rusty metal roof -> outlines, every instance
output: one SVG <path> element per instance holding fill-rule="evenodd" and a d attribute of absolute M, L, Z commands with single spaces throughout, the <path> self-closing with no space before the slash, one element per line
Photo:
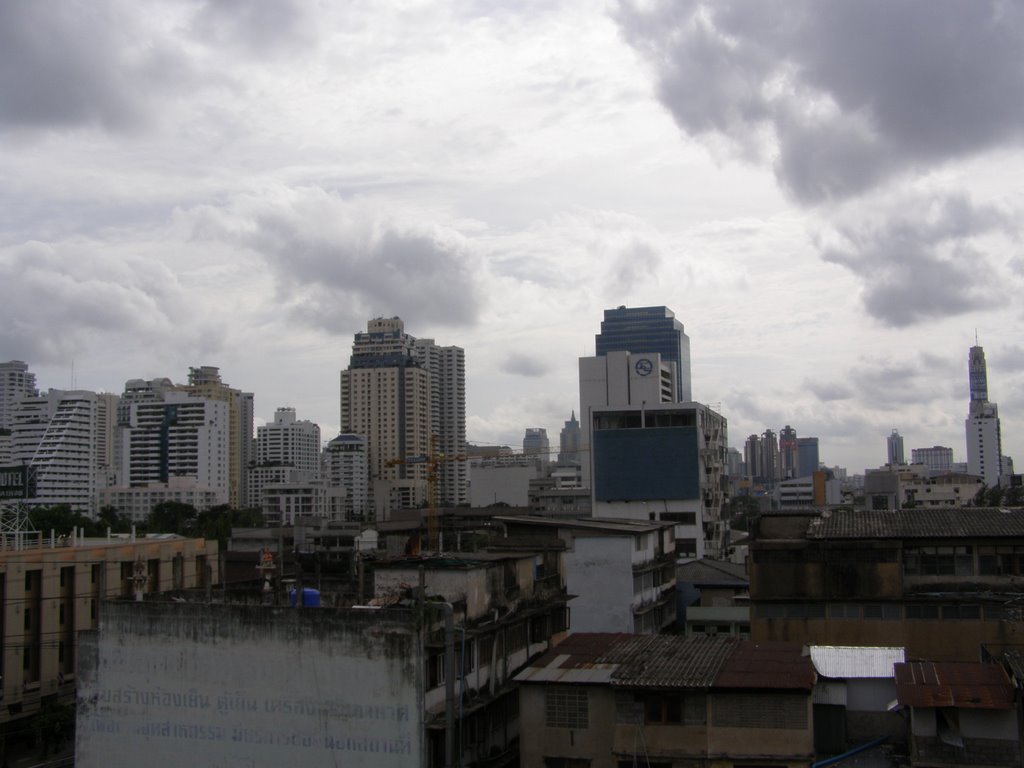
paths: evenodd
<path fill-rule="evenodd" d="M 907 662 L 895 664 L 897 698 L 900 704 L 915 707 L 953 707 L 987 709 L 1011 709 L 1014 705 L 1014 694 L 1013 687 L 1003 667 L 998 664 L 971 662 Z"/>
<path fill-rule="evenodd" d="M 774 642 L 756 643 L 751 640 L 741 643 L 723 666 L 714 683 L 715 688 L 811 690 L 815 681 L 816 674 L 810 657 L 802 645 L 796 643 Z"/>
<path fill-rule="evenodd" d="M 700 585 L 717 585 L 740 586 L 750 585 L 745 565 L 705 558 L 688 562 L 677 566 L 676 571 L 677 582 L 685 582 Z"/>
<path fill-rule="evenodd" d="M 736 638 L 725 636 L 634 635 L 630 634 L 579 633 L 571 635 L 515 677 L 520 682 L 603 683 L 618 687 L 641 688 L 709 688 L 723 663 L 739 642 Z"/>
<path fill-rule="evenodd" d="M 1024 508 L 951 508 L 947 509 L 912 509 L 897 511 L 855 510 L 831 510 L 809 521 L 806 535 L 807 539 L 845 539 L 878 538 L 886 539 L 937 538 L 1024 537 Z"/>

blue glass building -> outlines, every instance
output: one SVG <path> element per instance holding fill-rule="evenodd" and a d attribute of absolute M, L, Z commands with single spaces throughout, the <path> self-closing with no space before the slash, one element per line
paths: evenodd
<path fill-rule="evenodd" d="M 605 310 L 600 332 L 596 337 L 596 356 L 604 356 L 611 351 L 626 351 L 632 353 L 660 353 L 662 360 L 676 365 L 677 392 L 677 402 L 692 402 L 689 337 L 685 334 L 683 324 L 675 318 L 674 313 L 665 306 L 630 308 L 621 306 L 615 309 Z"/>

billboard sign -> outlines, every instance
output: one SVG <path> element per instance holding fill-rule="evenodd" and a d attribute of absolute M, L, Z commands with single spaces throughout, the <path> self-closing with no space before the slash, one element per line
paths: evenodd
<path fill-rule="evenodd" d="M 31 498 L 35 496 L 35 489 L 33 480 L 34 474 L 28 466 L 17 465 L 0 467 L 0 499 L 20 499 Z"/>

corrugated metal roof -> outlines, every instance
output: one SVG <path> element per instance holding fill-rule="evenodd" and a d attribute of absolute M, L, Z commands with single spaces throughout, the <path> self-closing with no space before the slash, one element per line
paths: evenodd
<path fill-rule="evenodd" d="M 1024 536 L 1024 508 L 952 508 L 948 509 L 913 509 L 897 511 L 855 510 L 833 510 L 809 521 L 806 535 L 808 539 L 895 538 L 965 538 L 1015 536 Z"/>
<path fill-rule="evenodd" d="M 714 687 L 759 689 L 768 688 L 794 690 L 811 690 L 815 681 L 815 671 L 809 656 L 804 654 L 804 648 L 800 644 L 779 642 L 759 643 L 748 641 L 741 644 L 726 662 L 714 683 Z"/>
<path fill-rule="evenodd" d="M 893 664 L 905 662 L 905 649 L 898 647 L 810 646 L 811 659 L 817 673 L 824 677 L 842 679 L 869 678 L 893 678 Z"/>
<path fill-rule="evenodd" d="M 700 559 L 678 565 L 676 571 L 677 581 L 690 583 L 698 585 L 734 585 L 741 586 L 750 584 L 744 565 L 723 561 L 707 559 Z"/>
<path fill-rule="evenodd" d="M 579 633 L 570 635 L 561 643 L 517 675 L 515 679 L 521 682 L 606 683 L 619 687 L 640 688 L 709 688 L 722 665 L 739 642 L 736 638 L 725 636 L 631 635 L 623 634 Z"/>
<path fill-rule="evenodd" d="M 959 663 L 908 662 L 895 664 L 897 697 L 900 704 L 916 707 L 953 707 L 987 709 L 1011 709 L 1014 704 L 1014 693 L 1013 688 L 1003 667 L 997 664 L 971 662 Z"/>
<path fill-rule="evenodd" d="M 618 533 L 623 532 L 631 534 L 661 530 L 675 525 L 670 521 L 652 521 L 617 518 L 570 518 L 566 519 L 531 515 L 513 516 L 502 515 L 493 518 L 497 521 L 519 526 L 535 526 L 601 532 Z"/>
<path fill-rule="evenodd" d="M 725 687 L 729 688 L 811 690 L 816 675 L 809 657 L 802 654 L 802 645 L 789 643 L 755 643 L 728 636 L 631 635 L 619 634 L 579 633 L 571 635 L 514 677 L 519 682 L 537 682 L 610 684 L 615 687 L 664 689 Z"/>

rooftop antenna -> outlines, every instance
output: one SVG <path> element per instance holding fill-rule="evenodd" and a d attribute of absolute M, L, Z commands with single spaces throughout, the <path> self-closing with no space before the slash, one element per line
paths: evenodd
<path fill-rule="evenodd" d="M 978 338 L 977 327 L 975 330 L 975 346 L 978 346 Z"/>
<path fill-rule="evenodd" d="M 76 388 L 75 383 L 74 362 L 74 358 L 72 358 L 71 363 L 71 390 L 74 390 Z"/>

